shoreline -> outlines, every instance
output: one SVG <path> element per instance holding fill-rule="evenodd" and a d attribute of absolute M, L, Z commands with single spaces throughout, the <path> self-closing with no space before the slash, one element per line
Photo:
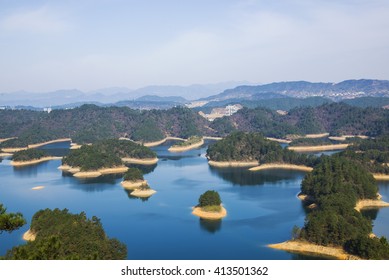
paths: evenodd
<path fill-rule="evenodd" d="M 5 153 L 14 153 L 20 151 L 29 149 L 26 147 L 15 147 L 13 148 L 1 148 L 1 150 Z"/>
<path fill-rule="evenodd" d="M 385 181 L 389 180 L 389 175 L 385 174 L 376 173 L 372 173 L 373 177 L 377 180 Z"/>
<path fill-rule="evenodd" d="M 195 143 L 187 146 L 172 146 L 167 150 L 170 152 L 183 152 L 194 149 L 201 147 L 204 143 L 204 141 L 202 138 L 201 141 Z"/>
<path fill-rule="evenodd" d="M 126 189 L 129 190 L 134 190 L 142 186 L 147 184 L 147 180 L 139 180 L 135 181 L 125 180 L 121 182 L 121 186 Z"/>
<path fill-rule="evenodd" d="M 47 161 L 54 160 L 58 160 L 63 158 L 61 157 L 47 156 L 49 157 L 43 157 L 39 159 L 37 159 L 26 161 L 13 161 L 13 159 L 10 163 L 10 165 L 15 166 L 13 167 L 18 167 L 23 166 L 32 165 Z"/>
<path fill-rule="evenodd" d="M 40 143 L 28 145 L 27 147 L 30 148 L 35 148 L 50 144 L 64 142 L 71 142 L 71 138 L 59 138 L 61 139 L 52 140 Z"/>
<path fill-rule="evenodd" d="M 291 140 L 276 138 L 270 137 L 266 137 L 266 139 L 272 141 L 280 143 L 288 144 L 292 142 Z"/>
<path fill-rule="evenodd" d="M 122 161 L 125 163 L 133 164 L 148 165 L 152 165 L 157 164 L 157 163 L 159 159 L 157 157 L 155 158 L 146 158 L 142 159 L 132 158 L 122 158 Z"/>
<path fill-rule="evenodd" d="M 294 170 L 310 172 L 314 169 L 311 167 L 306 166 L 302 165 L 287 164 L 281 163 L 276 163 L 274 164 L 264 164 L 250 168 L 249 170 L 252 171 L 256 171 L 272 169 L 281 169 Z"/>
<path fill-rule="evenodd" d="M 145 142 L 142 144 L 146 147 L 153 147 L 158 146 L 166 142 L 166 141 L 173 140 L 182 141 L 186 141 L 186 139 L 177 137 L 172 137 L 168 136 L 161 140 L 152 142 Z"/>
<path fill-rule="evenodd" d="M 152 189 L 148 189 L 144 190 L 140 189 L 136 189 L 129 194 L 132 196 L 138 197 L 141 198 L 147 198 L 151 196 L 156 193 L 156 191 Z"/>
<path fill-rule="evenodd" d="M 303 137 L 301 138 L 308 138 L 312 139 L 321 138 L 328 137 L 329 135 L 329 133 L 320 133 L 316 134 L 307 134 Z"/>
<path fill-rule="evenodd" d="M 359 212 L 364 209 L 375 208 L 389 207 L 389 203 L 384 201 L 379 198 L 377 199 L 366 199 L 357 201 L 357 202 L 354 208 L 356 210 Z M 380 197 L 379 193 L 378 196 L 379 197 Z"/>
<path fill-rule="evenodd" d="M 288 146 L 288 149 L 297 152 L 307 152 L 326 151 L 337 150 L 346 149 L 350 144 L 332 144 L 328 145 L 310 146 Z"/>
<path fill-rule="evenodd" d="M 2 143 L 9 140 L 16 139 L 18 138 L 16 137 L 11 137 L 9 138 L 2 138 L 0 139 L 0 143 Z"/>
<path fill-rule="evenodd" d="M 29 228 L 23 235 L 23 237 L 22 235 L 23 240 L 28 241 L 34 241 L 36 238 L 36 233 L 33 233 Z"/>
<path fill-rule="evenodd" d="M 0 157 L 8 157 L 14 155 L 11 153 L 0 153 Z"/>
<path fill-rule="evenodd" d="M 363 139 L 367 139 L 370 137 L 363 135 L 344 135 L 340 136 L 331 136 L 327 137 L 331 140 L 340 141 L 346 141 L 348 137 L 349 138 L 352 138 L 357 137 Z"/>
<path fill-rule="evenodd" d="M 274 249 L 282 250 L 290 252 L 306 254 L 311 254 L 324 256 L 333 257 L 340 260 L 359 260 L 360 258 L 354 255 L 349 254 L 343 250 L 344 249 L 340 247 L 326 246 L 318 245 L 305 241 L 290 240 L 284 242 L 272 244 L 267 245 L 267 247 Z"/>
<path fill-rule="evenodd" d="M 216 141 L 221 140 L 223 139 L 223 137 L 219 137 L 207 136 L 203 136 L 203 139 L 206 140 L 218 140 Z"/>
<path fill-rule="evenodd" d="M 204 219 L 217 220 L 221 219 L 227 216 L 227 211 L 222 205 L 221 208 L 220 212 L 211 212 L 203 211 L 201 207 L 193 207 L 193 209 L 192 214 L 199 217 Z"/>
<path fill-rule="evenodd" d="M 215 161 L 209 160 L 208 163 L 210 166 L 217 167 L 227 168 L 230 167 L 251 167 L 258 166 L 258 161 L 251 161 L 247 162 L 243 161 Z"/>
<path fill-rule="evenodd" d="M 79 178 L 96 178 L 102 176 L 102 175 L 115 174 L 125 173 L 128 169 L 128 167 L 124 166 L 113 167 L 109 168 L 103 168 L 96 170 L 84 171 L 80 171 L 80 167 L 74 167 L 66 165 L 62 165 L 57 168 L 63 171 L 71 173 L 74 177 Z"/>

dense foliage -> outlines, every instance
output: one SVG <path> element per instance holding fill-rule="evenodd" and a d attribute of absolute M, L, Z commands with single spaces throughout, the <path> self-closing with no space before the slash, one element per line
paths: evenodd
<path fill-rule="evenodd" d="M 67 209 L 62 210 L 56 209 L 52 210 L 47 209 L 38 211 L 33 217 L 30 230 L 36 234 L 36 240 L 23 245 L 17 246 L 7 252 L 6 259 L 39 259 L 43 260 L 52 259 L 125 259 L 127 255 L 127 249 L 125 245 L 116 239 L 109 239 L 106 235 L 99 219 L 94 216 L 90 219 L 87 218 L 84 212 L 77 214 L 70 214 Z"/>
<path fill-rule="evenodd" d="M 125 174 L 124 175 L 123 179 L 127 181 L 133 181 L 144 180 L 143 174 L 142 171 L 137 168 L 129 168 Z"/>
<path fill-rule="evenodd" d="M 323 145 L 338 144 L 338 142 L 334 141 L 331 140 L 325 137 L 326 138 L 300 138 L 294 139 L 290 144 L 289 142 L 289 146 L 316 146 Z"/>
<path fill-rule="evenodd" d="M 15 161 L 28 161 L 42 158 L 48 156 L 48 155 L 45 151 L 37 149 L 28 149 L 26 150 L 22 150 L 14 153 L 12 159 Z"/>
<path fill-rule="evenodd" d="M 26 222 L 21 213 L 7 213 L 6 211 L 7 209 L 2 205 L 4 204 L 0 204 L 0 233 L 4 232 L 2 231 L 10 232 L 19 228 L 23 226 Z"/>
<path fill-rule="evenodd" d="M 306 175 L 302 183 L 301 189 L 302 193 L 310 196 L 310 200 L 317 204 L 317 208 L 308 214 L 304 226 L 299 233 L 301 238 L 320 245 L 336 245 L 343 246 L 345 250 L 350 253 L 358 255 L 364 258 L 374 258 L 385 259 L 389 257 L 389 245 L 385 239 L 372 238 L 368 237 L 372 230 L 372 224 L 370 220 L 354 209 L 357 200 L 362 199 L 376 199 L 378 189 L 375 181 L 371 174 L 358 163 L 338 155 L 334 155 L 330 157 L 322 157 L 321 162 L 316 166 L 312 172 Z"/>
<path fill-rule="evenodd" d="M 71 150 L 69 154 L 62 159 L 62 163 L 67 165 L 81 168 L 81 171 L 94 170 L 118 166 L 122 165 L 122 158 L 130 157 L 131 158 L 152 158 L 156 157 L 156 154 L 148 148 L 142 145 L 137 144 L 131 141 L 125 140 L 108 139 L 106 140 L 99 141 L 92 145 L 84 145 L 79 149 L 75 150 Z"/>
<path fill-rule="evenodd" d="M 317 157 L 310 155 L 300 154 L 281 147 L 278 143 L 265 139 L 260 133 L 253 133 L 235 132 L 208 147 L 207 154 L 210 160 L 219 161 L 257 161 L 260 163 L 287 163 L 312 166 L 317 163 L 319 159 Z"/>
<path fill-rule="evenodd" d="M 220 206 L 221 202 L 222 203 L 219 193 L 213 190 L 209 190 L 199 196 L 199 205 L 200 207 L 215 206 Z"/>

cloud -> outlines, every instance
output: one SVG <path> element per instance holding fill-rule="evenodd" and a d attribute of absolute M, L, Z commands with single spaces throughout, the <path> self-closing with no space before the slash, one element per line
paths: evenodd
<path fill-rule="evenodd" d="M 8 15 L 3 18 L 0 22 L 0 26 L 5 30 L 12 31 L 12 32 L 17 31 L 33 33 L 52 33 L 61 32 L 69 29 L 71 25 L 65 21 L 62 14 L 52 9 L 47 6 L 43 6 L 38 8 L 30 10 L 18 11 Z"/>

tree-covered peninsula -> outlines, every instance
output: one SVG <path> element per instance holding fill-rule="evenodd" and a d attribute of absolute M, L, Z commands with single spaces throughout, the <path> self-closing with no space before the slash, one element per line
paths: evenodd
<path fill-rule="evenodd" d="M 44 150 L 34 149 L 28 149 L 26 150 L 22 150 L 14 153 L 12 157 L 12 160 L 15 161 L 26 161 L 37 160 L 49 156 Z"/>
<path fill-rule="evenodd" d="M 94 216 L 89 220 L 84 212 L 77 214 L 72 214 L 66 209 L 62 210 L 58 209 L 51 210 L 46 208 L 35 213 L 32 219 L 30 230 L 33 241 L 26 242 L 27 244 L 18 246 L 8 251 L 5 257 L 6 259 L 27 260 L 46 260 L 93 259 L 114 260 L 125 259 L 127 256 L 127 246 L 116 239 L 107 238 L 99 218 Z"/>
<path fill-rule="evenodd" d="M 369 237 L 372 230 L 372 222 L 355 209 L 357 202 L 364 199 L 377 200 L 377 195 L 378 187 L 372 175 L 360 164 L 338 155 L 328 157 L 323 157 L 318 165 L 314 168 L 312 172 L 307 174 L 302 183 L 301 192 L 307 204 L 316 205 L 307 216 L 304 227 L 300 230 L 294 229 L 294 237 L 300 240 L 310 242 L 314 244 L 328 246 L 341 246 L 347 252 L 364 258 L 373 259 L 385 259 L 389 258 L 389 246 L 385 238 Z M 373 244 L 371 248 L 366 246 L 368 244 Z M 376 247 L 376 251 L 372 252 L 371 249 Z"/>
<path fill-rule="evenodd" d="M 148 148 L 142 145 L 126 140 L 108 139 L 110 140 L 105 140 L 99 141 L 92 145 L 84 145 L 79 149 L 71 150 L 69 154 L 62 159 L 62 169 L 72 171 L 70 170 L 75 169 L 75 177 L 78 172 L 93 171 L 98 171 L 102 169 L 111 169 L 117 167 L 121 167 L 118 173 L 124 173 L 128 168 L 122 169 L 124 160 L 133 158 L 138 160 L 154 158 L 156 159 L 156 154 Z"/>
<path fill-rule="evenodd" d="M 319 160 L 317 157 L 310 155 L 300 154 L 281 147 L 278 143 L 265 139 L 261 133 L 254 133 L 234 132 L 223 139 L 209 146 L 207 150 L 207 156 L 210 161 L 223 162 L 257 162 L 257 164 L 280 163 L 284 163 L 298 165 L 314 166 Z"/>

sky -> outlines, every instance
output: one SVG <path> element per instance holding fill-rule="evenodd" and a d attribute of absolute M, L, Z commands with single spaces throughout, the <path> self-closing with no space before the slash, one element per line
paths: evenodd
<path fill-rule="evenodd" d="M 232 81 L 247 81 L 255 83 L 301 80 L 316 82 L 339 82 L 343 80 L 364 78 L 389 79 L 389 1 L 385 0 L 221 0 L 71 0 L 64 1 L 23 0 L 0 0 L 0 92 L 9 92 L 21 90 L 42 92 L 60 89 L 71 89 L 90 90 L 114 86 L 122 86 L 134 89 L 149 85 L 180 85 L 205 84 Z"/>

